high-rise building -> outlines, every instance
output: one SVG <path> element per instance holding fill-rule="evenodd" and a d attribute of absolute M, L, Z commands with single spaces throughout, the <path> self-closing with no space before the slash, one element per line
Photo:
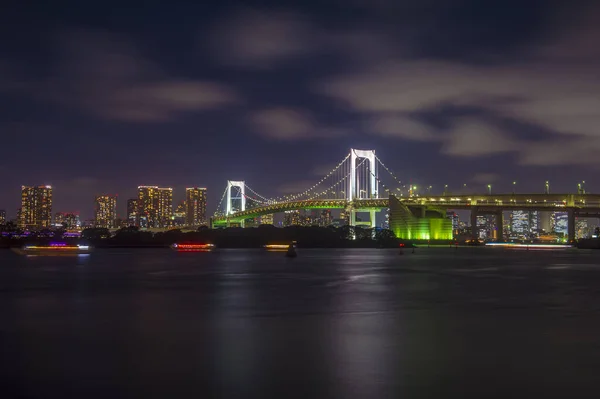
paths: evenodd
<path fill-rule="evenodd" d="M 19 226 L 24 229 L 37 230 L 35 229 L 49 228 L 52 220 L 52 186 L 22 186 L 21 195 L 21 211 L 19 217 Z"/>
<path fill-rule="evenodd" d="M 186 224 L 186 202 L 182 201 L 175 209 L 173 213 L 173 225 L 176 226 L 185 226 Z"/>
<path fill-rule="evenodd" d="M 173 222 L 173 188 L 158 188 L 158 204 L 157 211 L 158 227 L 164 228 L 172 226 Z"/>
<path fill-rule="evenodd" d="M 303 221 L 299 210 L 292 210 L 290 211 L 285 211 L 284 216 L 284 226 L 286 226 L 301 225 Z"/>
<path fill-rule="evenodd" d="M 6 211 L 4 210 L 0 210 L 0 224 L 5 224 L 6 222 Z"/>
<path fill-rule="evenodd" d="M 272 214 L 268 214 L 266 215 L 262 215 L 260 218 L 260 223 L 264 225 L 273 225 L 274 223 L 274 215 Z"/>
<path fill-rule="evenodd" d="M 112 195 L 101 195 L 96 197 L 95 202 L 95 227 L 100 228 L 115 228 L 115 222 L 117 217 L 116 212 L 116 207 L 117 197 Z"/>
<path fill-rule="evenodd" d="M 540 227 L 540 214 L 538 211 L 516 210 L 510 213 L 510 231 L 512 236 L 522 238 L 531 238 L 539 235 Z"/>
<path fill-rule="evenodd" d="M 207 189 L 205 188 L 192 187 L 194 188 L 186 188 L 186 224 L 189 226 L 196 226 L 206 224 Z"/>
<path fill-rule="evenodd" d="M 577 218 L 575 222 L 575 233 L 576 239 L 587 238 L 590 234 L 588 224 L 588 220 L 584 218 Z"/>
<path fill-rule="evenodd" d="M 330 226 L 332 223 L 333 218 L 332 220 L 331 210 L 322 210 L 320 215 L 319 222 L 319 226 L 324 227 Z"/>
<path fill-rule="evenodd" d="M 564 235 L 568 235 L 568 216 L 567 212 L 554 212 L 552 216 L 552 228 L 553 232 Z"/>
<path fill-rule="evenodd" d="M 139 200 L 135 198 L 133 199 L 127 199 L 127 218 L 126 222 L 128 226 L 140 226 L 140 213 Z"/>
<path fill-rule="evenodd" d="M 154 227 L 163 228 L 171 226 L 173 213 L 173 188 L 160 188 L 156 186 L 140 186 L 138 189 L 138 201 L 140 224 L 141 227 L 153 228 Z"/>
<path fill-rule="evenodd" d="M 457 213 L 453 211 L 449 210 L 446 213 L 446 217 L 452 221 L 452 229 L 454 236 L 458 235 L 459 225 L 458 227 L 459 221 L 459 217 Z"/>

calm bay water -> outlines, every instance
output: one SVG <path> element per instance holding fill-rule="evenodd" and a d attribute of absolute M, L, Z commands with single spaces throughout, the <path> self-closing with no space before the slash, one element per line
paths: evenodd
<path fill-rule="evenodd" d="M 600 252 L 567 252 L 511 251 L 485 248 L 431 248 L 399 256 L 397 250 L 300 250 L 298 259 L 285 259 L 283 254 L 248 250 L 222 250 L 215 253 L 178 253 L 168 250 L 100 250 L 87 257 L 21 257 L 8 251 L 0 251 L 0 378 L 2 397 L 45 398 L 49 397 L 106 398 L 136 397 L 305 398 L 479 398 L 598 397 L 596 380 L 600 370 Z"/>

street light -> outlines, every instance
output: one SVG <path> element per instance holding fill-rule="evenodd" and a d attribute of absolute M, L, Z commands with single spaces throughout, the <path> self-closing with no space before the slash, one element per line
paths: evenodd
<path fill-rule="evenodd" d="M 491 193 L 492 185 L 490 184 L 487 185 L 488 190 L 488 194 L 491 195 Z"/>
<path fill-rule="evenodd" d="M 447 192 L 448 186 L 446 183 L 444 187 L 444 193 L 442 194 L 447 195 Z"/>
<path fill-rule="evenodd" d="M 515 192 L 516 181 L 513 181 L 512 185 L 513 183 L 513 194 L 514 196 Z"/>
<path fill-rule="evenodd" d="M 546 181 L 545 184 L 545 194 L 549 194 L 549 181 Z"/>

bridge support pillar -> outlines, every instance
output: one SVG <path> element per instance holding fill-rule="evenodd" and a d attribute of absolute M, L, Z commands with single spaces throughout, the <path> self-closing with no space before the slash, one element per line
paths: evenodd
<path fill-rule="evenodd" d="M 371 210 L 370 212 L 370 216 L 371 228 L 375 228 L 376 226 L 376 212 L 375 210 Z"/>
<path fill-rule="evenodd" d="M 568 224 L 567 228 L 568 234 L 568 242 L 571 242 L 575 240 L 575 212 L 573 208 L 569 208 L 568 211 Z"/>
<path fill-rule="evenodd" d="M 495 216 L 496 218 L 496 224 L 497 238 L 496 236 L 497 241 L 502 242 L 504 241 L 503 236 L 503 213 L 502 211 L 498 211 Z"/>
<path fill-rule="evenodd" d="M 476 207 L 471 207 L 470 221 L 471 223 L 471 237 L 474 241 L 478 239 L 478 235 L 477 218 L 478 208 Z"/>
<path fill-rule="evenodd" d="M 351 210 L 349 216 L 349 223 L 352 227 L 356 226 L 356 212 L 355 210 Z"/>

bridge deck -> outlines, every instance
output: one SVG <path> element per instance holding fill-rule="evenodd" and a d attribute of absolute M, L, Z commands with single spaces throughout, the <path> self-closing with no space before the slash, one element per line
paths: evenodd
<path fill-rule="evenodd" d="M 398 197 L 406 206 L 423 206 L 446 209 L 471 209 L 476 206 L 480 212 L 504 210 L 521 210 L 558 211 L 572 208 L 589 213 L 600 213 L 600 195 L 596 194 L 508 194 L 486 195 L 475 194 L 471 195 L 450 195 L 419 197 Z M 229 215 L 214 218 L 212 223 L 221 224 L 228 222 L 236 222 L 263 215 L 291 210 L 312 209 L 344 209 L 365 210 L 380 209 L 389 207 L 389 202 L 387 198 L 378 198 L 376 199 L 356 199 L 352 201 L 341 199 L 326 199 L 293 201 L 276 203 L 258 207 Z"/>

